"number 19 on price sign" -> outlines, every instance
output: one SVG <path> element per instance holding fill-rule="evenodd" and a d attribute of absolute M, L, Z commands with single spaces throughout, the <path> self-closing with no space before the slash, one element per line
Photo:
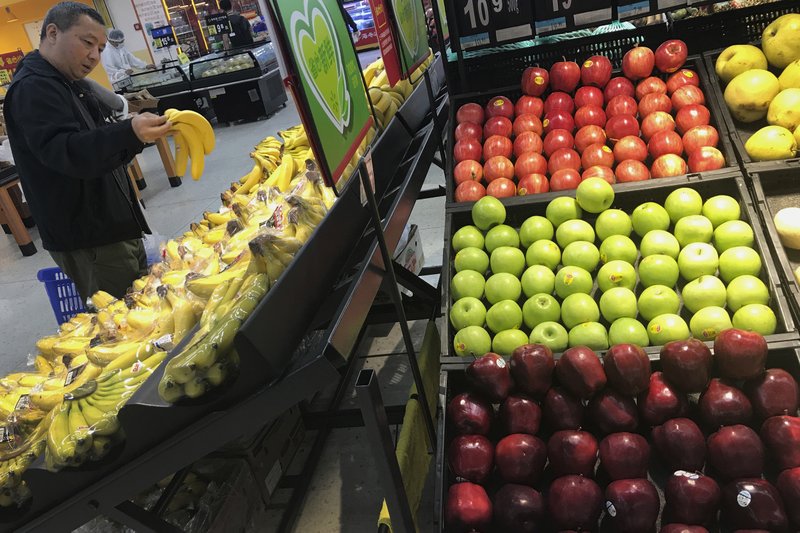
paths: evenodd
<path fill-rule="evenodd" d="M 456 0 L 456 16 L 459 33 L 459 42 L 462 49 L 472 49 L 530 38 L 533 36 L 533 14 L 530 0 Z"/>

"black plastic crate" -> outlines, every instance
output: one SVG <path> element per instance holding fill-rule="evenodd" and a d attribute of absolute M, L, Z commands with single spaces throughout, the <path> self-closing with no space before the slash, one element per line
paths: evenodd
<path fill-rule="evenodd" d="M 446 406 L 453 397 L 467 390 L 468 385 L 466 380 L 465 369 L 468 363 L 445 365 L 440 373 L 439 417 L 438 422 L 434 511 L 439 532 L 447 531 L 444 521 L 446 501 L 448 490 L 453 481 L 447 462 L 447 447 L 453 437 L 451 428 L 446 418 Z M 800 341 L 796 339 L 770 342 L 766 368 L 781 368 L 793 375 L 796 380 L 800 380 Z M 652 442 L 648 439 L 651 444 L 651 458 L 649 472 L 649 478 L 655 485 L 659 493 L 661 509 L 663 513 L 664 502 L 663 487 L 671 472 L 658 461 L 656 452 L 652 448 Z M 535 488 L 546 495 L 546 488 L 550 479 L 546 470 L 541 485 Z M 768 459 L 765 464 L 769 474 L 766 478 L 774 484 L 774 467 Z M 544 424 L 537 436 L 546 442 L 551 432 Z M 716 524 L 708 530 L 714 533 L 727 533 L 731 531 Z M 651 356 L 653 372 L 661 369 L 658 358 Z M 604 479 L 603 474 L 599 472 L 596 478 L 602 489 Z M 492 489 L 497 487 L 496 483 L 488 488 L 487 492 L 492 499 Z M 611 531 L 605 523 L 601 531 Z M 661 515 L 656 524 L 658 529 L 661 525 Z M 647 436 L 642 427 L 643 436 Z"/>
<path fill-rule="evenodd" d="M 751 225 L 755 236 L 754 249 L 761 255 L 762 265 L 760 277 L 768 287 L 771 297 L 769 304 L 776 316 L 778 324 L 775 334 L 768 336 L 768 340 L 781 340 L 780 334 L 796 332 L 795 323 L 784 290 L 784 285 L 768 245 L 760 220 L 741 171 L 731 169 L 727 175 L 714 179 L 675 184 L 659 180 L 647 189 L 617 189 L 613 207 L 629 213 L 641 203 L 652 201 L 662 204 L 668 195 L 678 187 L 688 186 L 696 190 L 704 200 L 718 194 L 727 194 L 739 200 L 741 211 L 740 218 Z M 450 291 L 450 282 L 455 272 L 453 250 L 450 243 L 453 235 L 459 228 L 472 223 L 471 208 L 446 212 L 443 257 L 447 259 L 443 267 L 442 294 L 442 310 L 446 321 L 442 344 L 442 363 L 457 363 L 464 360 L 453 353 L 453 341 L 455 333 L 449 319 L 452 302 Z M 548 201 L 538 201 L 549 195 L 535 195 L 515 198 L 513 203 L 506 203 L 506 224 L 517 228 L 529 217 L 535 215 L 544 216 Z M 678 312 L 688 325 L 691 313 L 682 307 Z M 585 212 L 582 218 L 594 226 L 596 216 Z M 597 302 L 602 294 L 595 282 L 592 294 Z M 645 349 L 649 354 L 657 354 L 661 346 L 652 346 Z M 632 231 L 630 238 L 639 246 L 639 237 Z M 638 298 L 642 289 L 638 282 L 634 290 Z M 557 194 L 575 197 L 575 190 Z M 678 290 L 682 288 L 684 281 L 680 278 L 677 285 Z M 607 324 L 601 316 L 600 321 L 607 328 Z M 524 301 L 524 293 L 519 302 Z"/>
<path fill-rule="evenodd" d="M 761 216 L 767 239 L 776 259 L 776 268 L 784 283 L 790 307 L 795 311 L 795 321 L 800 320 L 800 285 L 794 275 L 794 271 L 800 267 L 800 250 L 795 250 L 784 247 L 778 237 L 773 218 L 780 209 L 788 207 L 800 207 L 800 189 L 797 184 L 800 176 L 800 160 L 794 160 L 787 163 L 773 163 L 771 168 L 767 168 L 768 162 L 746 167 L 750 178 L 757 210 Z"/>
<path fill-rule="evenodd" d="M 711 123 L 718 131 L 720 140 L 718 146 L 726 160 L 727 166 L 717 170 L 686 174 L 670 178 L 653 179 L 640 182 L 614 184 L 615 190 L 646 189 L 657 184 L 684 185 L 694 180 L 711 179 L 725 174 L 738 165 L 736 153 L 731 142 L 727 123 L 723 120 L 724 115 L 712 93 L 716 84 L 714 80 L 710 79 L 700 54 L 688 57 L 685 67 L 695 71 L 700 78 L 700 85 L 706 97 L 706 105 L 711 113 Z M 469 208 L 473 202 L 455 202 L 454 197 L 455 186 L 454 179 L 455 162 L 453 156 L 455 142 L 454 133 L 456 125 L 455 115 L 461 105 L 471 102 L 479 103 L 483 107 L 492 98 L 499 95 L 504 95 L 515 101 L 522 95 L 520 87 L 521 72 L 513 86 L 488 90 L 478 94 L 457 96 L 451 105 L 447 146 L 447 161 L 445 177 L 446 185 L 446 206 L 447 210 Z M 557 191 L 526 196 L 525 198 L 536 198 L 546 201 L 561 195 L 565 191 Z M 520 199 L 503 198 L 503 203 L 508 205 Z M 615 71 L 612 76 L 619 75 L 619 71 Z"/>

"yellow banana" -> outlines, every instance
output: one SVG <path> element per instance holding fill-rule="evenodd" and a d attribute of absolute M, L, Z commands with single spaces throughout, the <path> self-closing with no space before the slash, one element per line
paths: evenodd
<path fill-rule="evenodd" d="M 212 126 L 203 116 L 196 112 L 191 110 L 181 110 L 169 109 L 164 112 L 171 123 L 184 123 L 194 128 L 198 133 L 203 145 L 204 154 L 208 155 L 213 151 L 215 144 L 215 135 Z"/>
<path fill-rule="evenodd" d="M 176 173 L 178 177 L 183 177 L 185 174 L 187 169 L 189 158 L 189 148 L 186 140 L 181 132 L 177 130 L 172 130 L 175 146 L 175 161 Z"/>
<path fill-rule="evenodd" d="M 199 180 L 203 173 L 204 167 L 204 148 L 198 133 L 191 125 L 179 122 L 172 125 L 174 129 L 181 133 L 188 149 L 189 156 L 191 160 L 191 175 L 194 180 Z"/>
<path fill-rule="evenodd" d="M 102 309 L 113 303 L 116 299 L 115 297 L 106 292 L 101 290 L 94 293 L 91 297 L 92 303 L 97 310 Z"/>
<path fill-rule="evenodd" d="M 91 443 L 92 439 L 90 427 L 82 413 L 78 402 L 70 401 L 69 406 L 68 422 L 70 435 L 69 438 L 75 443 L 75 454 L 85 454 L 91 447 Z"/>
<path fill-rule="evenodd" d="M 256 163 L 246 177 L 245 181 L 243 182 L 241 187 L 237 189 L 236 194 L 248 194 L 258 183 L 262 179 L 263 173 L 263 169 L 261 164 Z"/>
<path fill-rule="evenodd" d="M 95 378 L 100 374 L 101 367 L 88 363 L 77 378 L 70 384 L 56 390 L 50 390 L 32 391 L 29 396 L 32 404 L 43 411 L 50 411 L 58 405 L 63 399 L 65 394 Z"/>

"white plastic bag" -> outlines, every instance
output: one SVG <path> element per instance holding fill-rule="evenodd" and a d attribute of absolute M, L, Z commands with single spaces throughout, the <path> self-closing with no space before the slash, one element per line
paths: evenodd
<path fill-rule="evenodd" d="M 14 161 L 11 149 L 9 140 L 5 139 L 0 146 L 0 161 L 10 162 L 8 163 L 14 164 Z"/>

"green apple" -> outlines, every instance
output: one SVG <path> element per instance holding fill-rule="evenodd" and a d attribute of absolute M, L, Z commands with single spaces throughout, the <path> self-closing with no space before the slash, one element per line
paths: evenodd
<path fill-rule="evenodd" d="M 680 308 L 680 299 L 673 289 L 660 285 L 654 285 L 643 290 L 638 299 L 638 309 L 640 314 L 645 320 L 649 321 L 660 315 L 667 314 L 674 314 L 678 312 Z"/>
<path fill-rule="evenodd" d="M 698 192 L 688 187 L 682 187 L 675 190 L 668 195 L 664 203 L 664 206 L 669 215 L 671 221 L 674 225 L 680 219 L 686 216 L 695 215 L 700 215 L 702 211 L 703 202 L 702 198 Z"/>
<path fill-rule="evenodd" d="M 594 242 L 595 236 L 593 227 L 586 221 L 578 219 L 574 219 L 561 223 L 556 230 L 556 241 L 563 250 L 569 244 L 576 241 L 581 241 Z"/>
<path fill-rule="evenodd" d="M 600 260 L 600 252 L 596 246 L 592 243 L 587 241 L 573 241 L 564 248 L 561 261 L 564 266 L 578 266 L 590 272 L 594 271 Z"/>
<path fill-rule="evenodd" d="M 756 276 L 760 273 L 762 265 L 760 255 L 754 249 L 744 246 L 734 246 L 721 253 L 719 257 L 719 269 L 720 277 L 727 283 L 739 275 L 748 274 Z"/>
<path fill-rule="evenodd" d="M 740 206 L 738 201 L 734 198 L 728 195 L 716 195 L 706 200 L 702 209 L 702 215 L 709 219 L 714 227 L 716 227 L 727 221 L 740 219 Z"/>
<path fill-rule="evenodd" d="M 560 196 L 550 201 L 547 205 L 545 215 L 552 225 L 556 228 L 564 222 L 569 220 L 580 219 L 582 215 L 582 210 L 574 198 L 567 196 Z"/>
<path fill-rule="evenodd" d="M 633 265 L 625 261 L 619 260 L 614 260 L 607 263 L 600 268 L 597 274 L 597 281 L 599 289 L 604 292 L 614 287 L 624 287 L 632 290 L 635 288 L 637 279 L 636 271 Z"/>
<path fill-rule="evenodd" d="M 612 235 L 603 240 L 600 246 L 600 259 L 605 263 L 616 260 L 621 260 L 634 265 L 638 256 L 638 250 L 634 242 L 628 236 L 620 235 Z"/>
<path fill-rule="evenodd" d="M 635 318 L 638 312 L 636 295 L 632 290 L 622 287 L 614 287 L 603 293 L 600 299 L 599 306 L 602 316 L 610 323 L 619 318 Z"/>
<path fill-rule="evenodd" d="M 641 238 L 650 231 L 657 230 L 668 230 L 670 225 L 670 217 L 665 208 L 654 202 L 645 202 L 634 209 L 631 216 L 633 229 Z"/>
<path fill-rule="evenodd" d="M 727 286 L 727 306 L 730 311 L 734 313 L 746 304 L 761 304 L 765 305 L 769 303 L 770 296 L 768 288 L 762 280 L 757 277 L 750 275 L 742 275 L 733 279 Z"/>
<path fill-rule="evenodd" d="M 486 233 L 484 245 L 486 251 L 490 254 L 497 248 L 503 246 L 518 248 L 520 242 L 518 233 L 513 227 L 503 224 L 495 226 Z"/>
<path fill-rule="evenodd" d="M 541 239 L 533 243 L 527 250 L 525 256 L 527 266 L 542 265 L 553 270 L 560 264 L 561 258 L 561 250 L 555 242 L 545 239 Z"/>
<path fill-rule="evenodd" d="M 450 313 L 450 320 L 456 332 L 469 326 L 484 326 L 487 311 L 483 303 L 477 298 L 468 296 L 459 299 L 452 305 Z"/>
<path fill-rule="evenodd" d="M 578 186 L 576 192 L 576 200 L 579 206 L 585 211 L 592 213 L 600 213 L 608 208 L 612 205 L 615 195 L 612 187 L 605 179 L 595 177 L 582 180 Z"/>
<path fill-rule="evenodd" d="M 491 306 L 486 314 L 486 323 L 490 330 L 495 333 L 510 329 L 519 329 L 523 322 L 522 311 L 516 301 L 510 300 L 503 300 Z"/>
<path fill-rule="evenodd" d="M 532 296 L 524 303 L 522 308 L 523 314 L 523 320 L 526 327 L 531 330 L 541 323 L 551 321 L 559 321 L 561 314 L 560 304 L 550 293 L 540 293 Z"/>
<path fill-rule="evenodd" d="M 545 293 L 550 294 L 553 292 L 555 283 L 555 275 L 552 270 L 543 265 L 534 265 L 527 268 L 520 279 L 523 292 L 525 296 L 529 298 L 538 293 Z"/>
<path fill-rule="evenodd" d="M 691 335 L 689 328 L 685 321 L 678 314 L 661 314 L 650 321 L 647 327 L 648 334 L 651 345 L 663 345 L 671 341 L 688 339 Z"/>
<path fill-rule="evenodd" d="M 477 201 L 472 207 L 471 212 L 473 224 L 482 231 L 486 231 L 497 225 L 505 223 L 506 211 L 505 207 L 499 199 L 491 196 L 484 196 Z"/>
<path fill-rule="evenodd" d="M 640 282 L 645 288 L 654 285 L 662 285 L 670 287 L 674 287 L 678 280 L 679 276 L 679 268 L 677 262 L 672 257 L 662 254 L 655 254 L 643 258 L 639 263 L 638 270 Z"/>
<path fill-rule="evenodd" d="M 770 335 L 776 332 L 777 324 L 777 319 L 772 309 L 766 305 L 760 304 L 748 304 L 741 307 L 734 313 L 732 323 L 735 328 L 756 332 L 762 335 Z"/>
<path fill-rule="evenodd" d="M 575 326 L 569 330 L 568 337 L 569 346 L 586 346 L 591 349 L 597 351 L 609 349 L 609 341 L 607 332 L 604 326 L 598 322 L 586 322 Z"/>
<path fill-rule="evenodd" d="M 612 323 L 608 331 L 609 343 L 613 345 L 626 343 L 633 344 L 643 347 L 649 346 L 649 338 L 645 326 L 640 322 L 633 318 L 619 318 Z"/>
<path fill-rule="evenodd" d="M 593 286 L 593 282 L 591 274 L 583 268 L 575 266 L 564 266 L 555 274 L 555 291 L 558 296 L 563 299 L 570 295 L 579 293 L 586 294 L 590 293 Z"/>
<path fill-rule="evenodd" d="M 730 317 L 727 312 L 723 307 L 715 306 L 709 306 L 701 309 L 691 317 L 689 325 L 693 337 L 703 341 L 713 341 L 721 331 L 733 328 Z"/>
<path fill-rule="evenodd" d="M 463 270 L 456 273 L 452 278 L 450 286 L 451 297 L 456 300 L 469 296 L 479 299 L 483 297 L 484 292 L 485 280 L 484 276 L 478 272 L 470 270 Z"/>
<path fill-rule="evenodd" d="M 690 281 L 704 275 L 712 275 L 716 274 L 719 263 L 718 255 L 714 247 L 709 244 L 701 242 L 693 242 L 684 247 L 681 251 L 678 258 L 678 264 L 681 276 L 686 280 Z"/>
<path fill-rule="evenodd" d="M 599 320 L 600 316 L 600 312 L 597 303 L 590 295 L 582 293 L 568 295 L 561 303 L 561 321 L 566 328 L 570 329 L 579 324 L 586 322 L 595 322 Z"/>
<path fill-rule="evenodd" d="M 467 356 L 476 358 L 481 357 L 491 351 L 491 337 L 485 329 L 479 326 L 469 326 L 458 331 L 454 337 L 454 348 L 456 355 L 464 357 Z"/>
<path fill-rule="evenodd" d="M 712 238 L 714 229 L 710 220 L 702 215 L 689 215 L 678 220 L 674 227 L 673 233 L 681 246 L 684 247 L 692 243 L 710 243 Z"/>
<path fill-rule="evenodd" d="M 684 307 L 694 314 L 706 306 L 712 306 L 725 307 L 727 300 L 727 291 L 723 282 L 715 276 L 711 275 L 703 275 L 691 281 L 685 285 L 681 291 Z"/>
<path fill-rule="evenodd" d="M 457 252 L 454 259 L 454 265 L 457 272 L 464 270 L 472 270 L 481 273 L 485 273 L 489 267 L 489 257 L 484 250 L 473 247 L 467 247 Z"/>
<path fill-rule="evenodd" d="M 476 227 L 472 225 L 468 225 L 461 228 L 456 231 L 452 238 L 452 243 L 453 249 L 457 252 L 464 248 L 471 247 L 482 249 L 484 246 L 484 237 L 482 232 Z"/>
<path fill-rule="evenodd" d="M 659 254 L 666 255 L 677 260 L 680 250 L 680 245 L 677 239 L 670 233 L 664 230 L 654 230 L 645 234 L 642 238 L 640 244 L 640 250 L 642 257 Z"/>
<path fill-rule="evenodd" d="M 506 272 L 518 277 L 523 273 L 526 265 L 525 255 L 519 248 L 508 246 L 501 246 L 496 248 L 491 252 L 490 261 L 490 268 L 493 273 L 501 273 Z"/>
<path fill-rule="evenodd" d="M 747 222 L 740 220 L 735 220 L 722 223 L 714 229 L 714 245 L 718 252 L 722 253 L 730 248 L 743 246 L 746 247 L 752 247 L 754 240 L 754 233 L 751 227 Z"/>
<path fill-rule="evenodd" d="M 532 331 L 529 337 L 530 344 L 541 344 L 547 346 L 554 352 L 563 352 L 568 346 L 568 334 L 565 328 L 558 322 L 553 321 L 549 322 L 543 322 L 537 325 Z"/>
<path fill-rule="evenodd" d="M 522 331 L 517 329 L 512 329 L 510 330 L 505 330 L 497 333 L 492 340 L 492 351 L 504 357 L 510 357 L 516 348 L 523 345 L 528 344 L 528 335 Z"/>
<path fill-rule="evenodd" d="M 595 222 L 595 229 L 597 236 L 600 240 L 604 240 L 612 235 L 619 235 L 630 236 L 632 229 L 632 223 L 629 215 L 623 211 L 618 209 L 608 209 L 599 214 Z"/>
<path fill-rule="evenodd" d="M 554 235 L 554 229 L 552 224 L 546 217 L 535 215 L 526 219 L 521 226 L 519 231 L 519 235 L 522 246 L 527 249 L 532 244 L 538 240 L 545 239 L 551 240 Z"/>
<path fill-rule="evenodd" d="M 508 273 L 498 273 L 492 275 L 485 281 L 484 292 L 487 301 L 491 304 L 495 304 L 503 300 L 510 300 L 517 301 L 520 297 L 522 292 L 520 280 L 512 274 Z"/>

